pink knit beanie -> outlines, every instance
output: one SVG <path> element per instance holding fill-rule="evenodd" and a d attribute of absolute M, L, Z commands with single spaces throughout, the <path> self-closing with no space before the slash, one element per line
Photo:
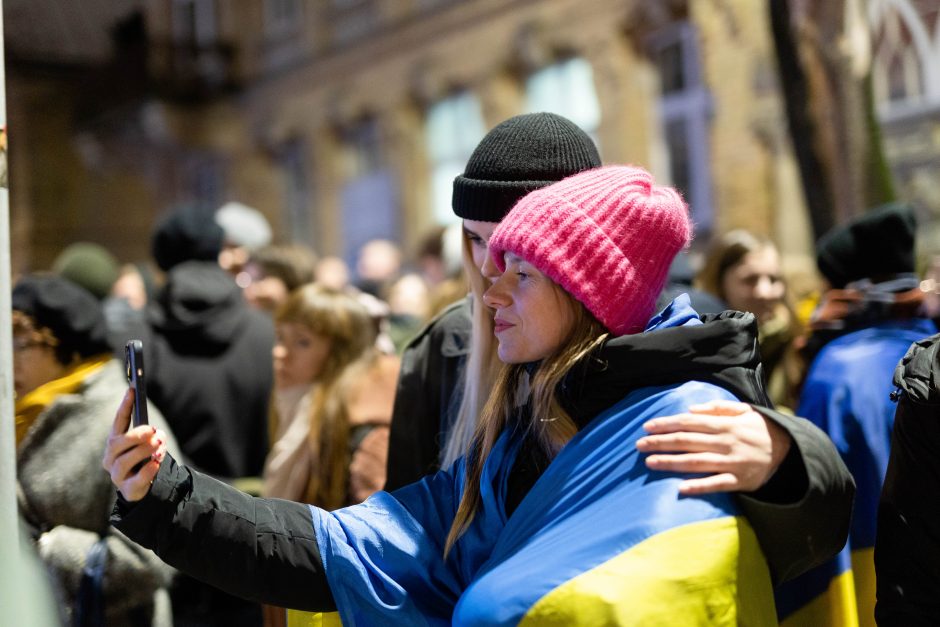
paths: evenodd
<path fill-rule="evenodd" d="M 675 255 L 690 242 L 692 229 L 687 207 L 678 192 L 672 188 L 655 185 L 652 176 L 641 168 L 630 166 L 608 166 L 579 173 L 523 197 L 500 223 L 489 240 L 489 251 L 500 271 L 505 270 L 504 253 L 511 252 L 531 263 L 583 304 L 614 334 L 623 335 L 643 331 L 653 312 L 655 301 L 664 285 L 669 267 Z"/>

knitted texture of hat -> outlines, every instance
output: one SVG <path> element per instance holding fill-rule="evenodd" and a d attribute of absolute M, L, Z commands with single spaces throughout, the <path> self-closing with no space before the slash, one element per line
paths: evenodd
<path fill-rule="evenodd" d="M 513 117 L 499 124 L 485 135 L 473 152 L 462 175 L 456 177 L 453 186 L 452 206 L 456 215 L 465 219 L 498 223 L 526 193 L 551 184 L 583 170 L 599 167 L 601 162 L 596 146 L 587 134 L 567 118 L 551 113 L 533 113 Z"/>
<path fill-rule="evenodd" d="M 817 242 L 817 264 L 821 273 L 834 288 L 842 288 L 855 281 L 905 273 L 913 273 L 915 269 L 914 248 L 916 228 L 916 216 L 911 206 L 900 203 L 893 203 L 881 206 L 829 231 Z"/>
<path fill-rule="evenodd" d="M 222 227 L 216 223 L 211 213 L 201 211 L 194 206 L 184 206 L 167 215 L 155 228 L 151 242 L 151 252 L 158 266 L 166 272 L 182 262 L 196 260 L 209 261 L 216 260 L 223 246 L 224 234 Z"/>
<path fill-rule="evenodd" d="M 651 175 L 641 168 L 629 166 L 611 166 L 583 172 L 528 195 L 519 202 L 495 230 L 489 241 L 489 251 L 500 270 L 505 270 L 504 253 L 511 252 L 531 263 L 584 305 L 608 329 L 617 336 L 643 331 L 653 312 L 655 301 L 664 285 L 669 267 L 675 256 L 691 239 L 692 227 L 686 204 L 675 189 L 655 185 Z"/>
<path fill-rule="evenodd" d="M 51 275 L 30 275 L 19 280 L 13 289 L 11 297 L 11 308 L 28 315 L 35 320 L 37 324 L 50 330 L 67 353 L 77 353 L 84 358 L 110 351 L 107 341 L 107 327 L 99 302 L 90 292 L 62 277 Z"/>
<path fill-rule="evenodd" d="M 53 273 L 64 277 L 85 288 L 100 300 L 108 296 L 112 287 L 119 277 L 120 273 L 120 265 L 117 259 L 105 248 L 95 243 L 89 242 L 76 242 L 64 249 L 56 258 L 51 267 Z"/>

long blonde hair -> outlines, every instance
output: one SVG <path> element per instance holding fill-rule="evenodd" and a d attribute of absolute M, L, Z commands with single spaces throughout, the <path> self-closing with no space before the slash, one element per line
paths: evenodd
<path fill-rule="evenodd" d="M 558 401 L 556 390 L 563 379 L 572 368 L 604 342 L 608 334 L 602 324 L 579 302 L 557 285 L 553 284 L 562 299 L 571 309 L 574 316 L 574 326 L 569 336 L 553 353 L 542 360 L 530 381 L 524 364 L 499 365 L 492 391 L 483 408 L 467 454 L 464 492 L 445 544 L 445 557 L 472 522 L 480 506 L 480 483 L 483 467 L 498 438 L 522 404 L 531 403 L 530 422 L 521 426 L 526 436 L 551 460 L 578 431 L 577 425 Z"/>
<path fill-rule="evenodd" d="M 340 291 L 316 284 L 307 284 L 294 291 L 276 312 L 275 323 L 298 323 L 330 342 L 330 349 L 317 377 L 310 408 L 310 422 L 309 441 L 312 463 L 304 500 L 327 509 L 333 509 L 346 505 L 348 486 L 348 467 L 349 419 L 343 397 L 344 379 L 354 372 L 362 372 L 363 365 L 372 361 L 376 357 L 375 343 L 377 332 L 368 310 L 354 298 Z"/>
<path fill-rule="evenodd" d="M 441 454 L 441 467 L 447 468 L 468 452 L 480 416 L 493 389 L 502 363 L 498 360 L 491 313 L 483 303 L 482 296 L 488 284 L 473 260 L 470 241 L 463 230 L 462 261 L 472 296 L 470 349 L 463 373 L 461 402 L 454 422 L 449 432 Z"/>

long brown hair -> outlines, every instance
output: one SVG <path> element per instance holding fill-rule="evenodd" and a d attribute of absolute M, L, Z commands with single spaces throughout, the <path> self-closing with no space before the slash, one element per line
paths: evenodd
<path fill-rule="evenodd" d="M 340 291 L 316 284 L 307 284 L 294 291 L 276 312 L 275 323 L 298 323 L 330 342 L 330 349 L 318 376 L 311 401 L 309 441 L 312 463 L 305 500 L 327 509 L 333 509 L 346 505 L 348 487 L 349 421 L 342 393 L 344 376 L 351 370 L 358 370 L 357 365 L 375 358 L 376 329 L 368 310 L 354 298 Z"/>
<path fill-rule="evenodd" d="M 523 425 L 532 441 L 550 460 L 577 432 L 577 425 L 561 405 L 555 392 L 567 373 L 577 364 L 603 343 L 608 334 L 602 324 L 579 302 L 557 285 L 553 284 L 560 297 L 571 307 L 575 322 L 569 336 L 554 353 L 543 359 L 530 380 L 525 364 L 502 365 L 496 377 L 494 388 L 483 409 L 467 456 L 464 491 L 445 544 L 445 557 L 472 522 L 480 506 L 480 483 L 483 467 L 498 438 L 520 406 L 527 402 L 531 403 L 531 420 L 527 425 Z"/>

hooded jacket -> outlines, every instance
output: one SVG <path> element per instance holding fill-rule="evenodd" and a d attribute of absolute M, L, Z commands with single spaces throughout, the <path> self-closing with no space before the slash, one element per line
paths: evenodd
<path fill-rule="evenodd" d="M 894 423 L 889 461 L 878 510 L 877 532 L 874 553 L 877 588 L 876 620 L 880 626 L 905 626 L 936 625 L 940 620 L 940 545 L 940 521 L 937 516 L 940 506 L 940 427 L 940 333 L 913 344 L 894 373 L 895 395 L 899 400 Z"/>
<path fill-rule="evenodd" d="M 151 399 L 165 415 L 185 454 L 197 468 L 216 476 L 231 478 L 260 475 L 267 450 L 267 411 L 273 380 L 271 353 L 274 342 L 273 324 L 267 316 L 250 308 L 245 302 L 234 280 L 214 262 L 191 261 L 175 266 L 170 272 L 155 308 L 149 312 L 153 335 L 149 346 L 145 345 Z"/>
<path fill-rule="evenodd" d="M 120 503 L 112 520 L 125 533 L 184 570 L 237 594 L 298 609 L 328 610 L 338 606 L 345 621 L 369 623 L 388 610 L 402 616 L 450 618 L 456 603 L 460 621 L 490 620 L 478 612 L 503 603 L 484 602 L 501 587 L 478 586 L 476 601 L 460 600 L 481 575 L 495 573 L 522 539 L 549 533 L 561 534 L 566 549 L 585 544 L 585 553 L 603 559 L 594 549 L 631 546 L 640 538 L 667 530 L 640 526 L 624 545 L 624 538 L 595 542 L 596 534 L 588 529 L 606 529 L 605 522 L 574 515 L 583 509 L 604 516 L 627 511 L 604 499 L 627 498 L 627 504 L 677 503 L 678 510 L 706 501 L 708 513 L 685 521 L 699 524 L 706 519 L 741 521 L 739 507 L 729 495 L 674 500 L 678 476 L 644 470 L 633 445 L 646 418 L 682 410 L 689 403 L 734 396 L 711 382 L 723 382 L 741 394 L 760 394 L 760 379 L 753 367 L 757 357 L 754 318 L 738 314 L 702 322 L 684 302 L 674 306 L 652 322 L 655 332 L 610 341 L 595 364 L 567 380 L 560 393 L 584 428 L 547 468 L 536 468 L 530 479 L 518 479 L 526 454 L 518 454 L 523 441 L 507 431 L 488 460 L 483 483 L 484 507 L 455 550 L 456 559 L 441 562 L 442 544 L 463 488 L 463 463 L 393 493 L 379 493 L 361 505 L 329 513 L 292 503 L 250 500 L 171 462 L 162 467 L 148 496 L 136 504 Z M 843 468 L 836 469 L 842 480 L 826 513 L 839 522 L 812 550 L 815 560 L 834 554 L 845 540 L 853 486 Z M 517 620 L 530 610 L 535 591 L 548 592 L 574 575 L 567 564 L 556 573 L 549 566 L 537 586 L 512 587 L 529 595 L 504 605 L 515 607 L 505 620 Z M 638 355 L 646 355 L 645 377 L 638 385 L 628 375 Z M 569 497 L 580 501 L 575 509 L 540 511 L 546 504 L 566 502 Z M 613 408 L 592 406 L 599 394 L 617 398 Z M 647 484 L 666 490 L 655 495 L 629 492 Z M 596 465 L 593 451 L 601 450 L 613 466 Z M 591 475 L 598 468 L 617 470 L 601 477 Z M 757 570 L 751 583 L 761 586 L 762 577 Z M 741 546 L 742 555 L 754 555 L 754 549 Z M 619 367 L 626 368 L 623 377 L 612 373 Z M 736 347 L 724 352 L 725 341 Z M 610 529 L 622 528 L 612 519 Z M 698 365 L 685 365 L 699 356 Z M 751 337 L 739 342 L 742 333 Z"/>

